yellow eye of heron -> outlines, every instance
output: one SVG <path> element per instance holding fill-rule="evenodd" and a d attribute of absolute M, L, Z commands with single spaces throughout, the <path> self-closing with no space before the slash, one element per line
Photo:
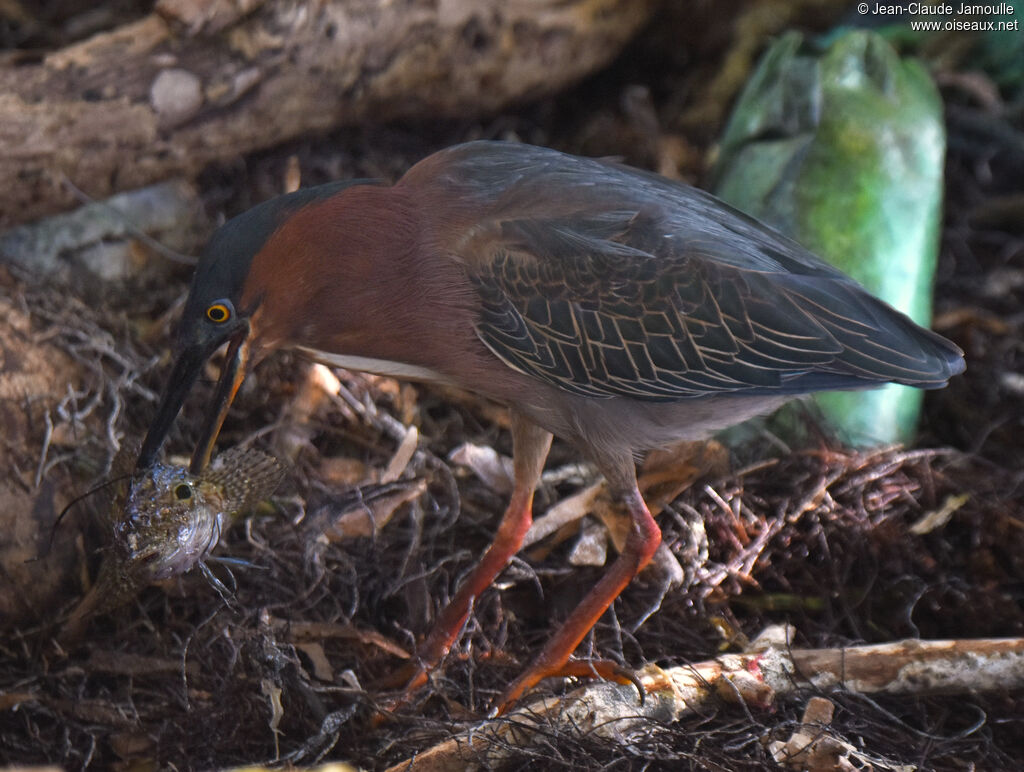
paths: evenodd
<path fill-rule="evenodd" d="M 231 311 L 227 304 L 223 302 L 218 302 L 209 306 L 206 310 L 206 315 L 209 320 L 215 323 L 222 323 L 227 321 L 231 315 Z"/>
<path fill-rule="evenodd" d="M 179 500 L 186 500 L 192 497 L 192 491 L 191 486 L 186 483 L 178 483 L 173 490 L 175 498 Z"/>

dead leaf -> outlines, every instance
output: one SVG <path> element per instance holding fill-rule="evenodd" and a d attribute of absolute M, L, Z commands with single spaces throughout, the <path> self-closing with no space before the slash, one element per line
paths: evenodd
<path fill-rule="evenodd" d="M 284 709 L 281 700 L 282 690 L 278 686 L 268 679 L 261 680 L 261 691 L 268 698 L 271 714 L 268 724 L 274 735 L 275 749 L 275 760 L 280 758 L 279 740 L 281 733 L 279 729 L 279 725 L 284 713 Z"/>
<path fill-rule="evenodd" d="M 602 480 L 553 505 L 544 515 L 536 519 L 527 533 L 523 543 L 524 548 L 532 545 L 570 523 L 576 522 L 592 511 L 594 505 L 598 498 L 606 489 L 606 483 Z"/>
<path fill-rule="evenodd" d="M 370 474 L 366 464 L 361 459 L 345 457 L 326 457 L 321 459 L 317 471 L 319 478 L 327 485 L 338 487 L 346 487 L 358 485 L 370 481 Z"/>
<path fill-rule="evenodd" d="M 448 457 L 449 462 L 467 467 L 489 488 L 499 494 L 506 495 L 511 493 L 513 486 L 513 463 L 511 458 L 501 455 L 491 447 L 487 446 L 465 443 L 452 450 Z"/>
<path fill-rule="evenodd" d="M 608 535 L 604 528 L 596 522 L 588 521 L 582 527 L 580 535 L 569 556 L 569 563 L 574 566 L 604 566 L 607 560 L 607 549 Z"/>
<path fill-rule="evenodd" d="M 415 424 L 407 427 L 405 435 L 381 477 L 381 482 L 386 483 L 396 481 L 405 470 L 417 450 L 419 438 L 419 433 Z"/>
<path fill-rule="evenodd" d="M 27 692 L 11 692 L 7 693 L 0 693 L 0 711 L 5 711 L 16 707 L 24 703 L 37 701 L 37 697 L 33 693 Z"/>
<path fill-rule="evenodd" d="M 371 536 L 388 522 L 400 506 L 422 495 L 426 490 L 427 484 L 425 480 L 413 480 L 393 495 L 379 497 L 368 503 L 361 503 L 336 519 L 333 525 L 323 533 L 329 541 L 340 541 L 351 538 Z"/>
<path fill-rule="evenodd" d="M 313 667 L 313 675 L 318 679 L 325 682 L 333 683 L 334 679 L 333 669 L 321 644 L 314 642 L 309 642 L 305 643 L 295 643 L 295 648 L 301 651 L 309 657 Z"/>
<path fill-rule="evenodd" d="M 411 655 L 408 651 L 393 641 L 373 630 L 362 630 L 351 625 L 321 622 L 298 622 L 272 618 L 267 621 L 277 631 L 284 631 L 291 642 L 300 643 L 335 638 L 357 641 L 362 644 L 376 647 L 389 654 L 402 659 L 409 659 Z"/>
<path fill-rule="evenodd" d="M 909 527 L 910 534 L 918 535 L 924 535 L 944 526 L 951 518 L 954 513 L 970 500 L 970 494 L 948 495 L 940 508 L 927 513 Z"/>

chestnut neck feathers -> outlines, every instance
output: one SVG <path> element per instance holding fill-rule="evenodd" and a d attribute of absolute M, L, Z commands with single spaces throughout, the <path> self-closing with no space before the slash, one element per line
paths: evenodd
<path fill-rule="evenodd" d="M 302 347 L 319 353 L 400 363 L 438 374 L 437 380 L 459 381 L 461 374 L 487 368 L 486 360 L 493 360 L 474 334 L 473 323 L 479 300 L 457 264 L 422 243 L 418 212 L 407 191 L 394 187 L 358 185 L 327 199 L 307 205 L 287 219 L 270 237 L 255 256 L 241 295 L 242 308 L 257 307 L 253 317 L 257 359 L 271 347 Z"/>

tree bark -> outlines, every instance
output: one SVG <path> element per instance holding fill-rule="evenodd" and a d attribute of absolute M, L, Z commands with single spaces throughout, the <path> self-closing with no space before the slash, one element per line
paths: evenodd
<path fill-rule="evenodd" d="M 305 133 L 412 116 L 468 118 L 493 113 L 508 105 L 553 93 L 607 63 L 651 16 L 656 0 L 219 0 L 161 0 L 152 15 L 46 56 L 39 64 L 0 67 L 0 177 L 9 182 L 0 189 L 0 228 L 77 204 L 64 182 L 65 178 L 98 199 L 175 175 L 192 175 L 208 163 L 273 145 Z"/>

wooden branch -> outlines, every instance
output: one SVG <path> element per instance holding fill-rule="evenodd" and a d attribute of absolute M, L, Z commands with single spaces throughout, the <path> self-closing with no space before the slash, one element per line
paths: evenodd
<path fill-rule="evenodd" d="M 534 736 L 548 736 L 552 733 L 595 734 L 612 739 L 625 737 L 649 722 L 670 723 L 714 700 L 741 702 L 752 708 L 767 709 L 778 699 L 806 688 L 827 689 L 839 688 L 864 693 L 909 694 L 961 693 L 1024 688 L 1024 638 L 932 641 L 908 640 L 888 644 L 831 649 L 789 649 L 779 628 L 771 628 L 744 654 L 728 654 L 706 662 L 663 670 L 652 665 L 639 674 L 647 695 L 641 705 L 635 687 L 606 682 L 595 682 L 560 698 L 545 698 L 442 743 L 390 768 L 387 772 L 438 772 L 476 764 L 499 767 L 507 754 L 506 747 L 529 747 Z"/>
<path fill-rule="evenodd" d="M 408 117 L 472 117 L 493 113 L 512 103 L 554 93 L 608 62 L 651 16 L 658 0 L 451 0 L 397 3 L 384 0 L 245 0 L 161 0 L 152 15 L 45 57 L 41 64 L 0 67 L 0 177 L 9 182 L 0 189 L 0 228 L 76 204 L 63 182 L 65 176 L 95 199 L 173 176 L 194 174 L 206 164 L 272 145 L 302 134 L 362 123 Z"/>

